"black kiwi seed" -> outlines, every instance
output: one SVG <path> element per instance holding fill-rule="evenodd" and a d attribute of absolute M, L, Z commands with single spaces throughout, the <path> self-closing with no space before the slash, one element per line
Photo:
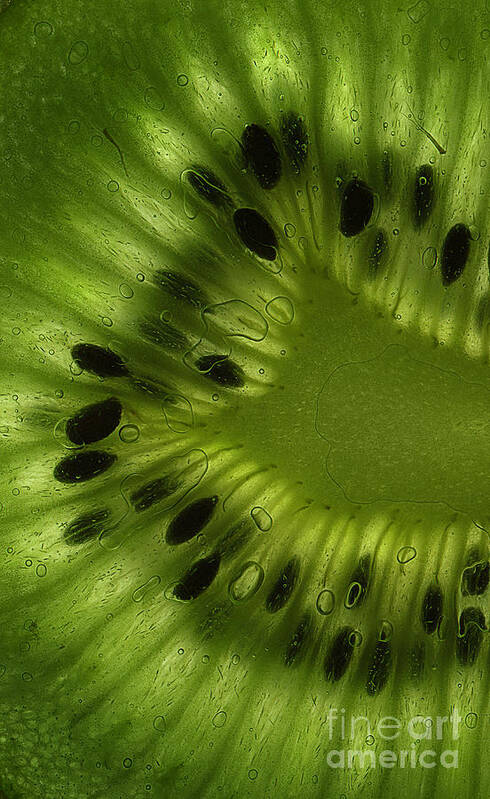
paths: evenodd
<path fill-rule="evenodd" d="M 373 246 L 370 253 L 369 260 L 369 272 L 371 277 L 375 276 L 381 263 L 383 256 L 387 250 L 388 242 L 386 235 L 383 230 L 379 229 L 376 233 Z"/>
<path fill-rule="evenodd" d="M 174 595 L 177 599 L 184 600 L 191 600 L 200 596 L 212 583 L 216 577 L 220 566 L 220 556 L 216 553 L 196 561 L 179 581 L 173 590 Z"/>
<path fill-rule="evenodd" d="M 432 583 L 427 589 L 423 600 L 421 614 L 421 619 L 424 630 L 429 635 L 433 634 L 437 629 L 442 619 L 443 609 L 443 595 L 441 589 L 436 583 Z"/>
<path fill-rule="evenodd" d="M 79 412 L 69 419 L 66 425 L 66 433 L 70 441 L 78 445 L 89 444 L 103 439 L 112 433 L 118 426 L 121 418 L 122 408 L 121 404 L 117 398 L 113 397 L 106 400 L 83 407 Z"/>
<path fill-rule="evenodd" d="M 236 388 L 243 387 L 244 383 L 244 374 L 242 369 L 233 361 L 228 356 L 220 355 L 209 355 L 205 356 L 201 356 L 196 363 L 197 369 L 220 386 L 231 388 Z"/>
<path fill-rule="evenodd" d="M 366 684 L 366 690 L 369 695 L 373 696 L 381 691 L 387 682 L 391 670 L 392 660 L 391 642 L 378 640 L 376 644 L 374 650 L 368 671 L 368 678 Z"/>
<path fill-rule="evenodd" d="M 73 484 L 87 481 L 98 476 L 106 471 L 116 461 L 116 456 L 104 451 L 91 450 L 66 457 L 57 464 L 54 470 L 54 476 L 57 481 L 68 484 Z"/>
<path fill-rule="evenodd" d="M 205 294 L 197 284 L 186 276 L 176 272 L 168 270 L 157 270 L 154 275 L 154 280 L 157 285 L 175 299 L 183 301 L 196 308 L 199 308 L 207 304 L 207 299 Z"/>
<path fill-rule="evenodd" d="M 226 187 L 222 181 L 207 167 L 199 166 L 193 166 L 187 173 L 187 178 L 190 184 L 197 194 L 205 200 L 215 206 L 230 204 L 231 200 Z"/>
<path fill-rule="evenodd" d="M 244 130 L 242 136 L 242 145 L 247 165 L 250 167 L 260 186 L 264 189 L 272 189 L 278 182 L 281 175 L 281 161 L 279 151 L 273 138 L 265 128 L 256 124 L 249 124 Z"/>
<path fill-rule="evenodd" d="M 433 167 L 429 164 L 424 164 L 418 168 L 415 178 L 414 205 L 414 221 L 416 227 L 422 227 L 426 222 L 431 214 L 434 197 L 434 172 Z"/>
<path fill-rule="evenodd" d="M 425 657 L 425 647 L 423 642 L 419 642 L 411 649 L 409 657 L 409 667 L 410 677 L 415 681 L 419 680 L 422 676 L 424 671 Z"/>
<path fill-rule="evenodd" d="M 139 327 L 142 336 L 148 341 L 158 346 L 169 349 L 177 349 L 185 347 L 188 343 L 185 335 L 169 323 L 158 319 L 153 320 L 149 319 L 145 319 L 140 322 Z"/>
<path fill-rule="evenodd" d="M 290 114 L 283 118 L 281 125 L 281 135 L 284 147 L 288 156 L 291 166 L 296 173 L 299 173 L 301 166 L 306 162 L 308 151 L 308 136 L 306 127 L 303 118 L 291 112 Z"/>
<path fill-rule="evenodd" d="M 268 613 L 276 613 L 284 607 L 290 598 L 296 585 L 299 574 L 299 561 L 295 558 L 291 558 L 281 571 L 276 581 L 270 591 L 266 599 L 265 606 Z"/>
<path fill-rule="evenodd" d="M 363 556 L 359 561 L 358 565 L 352 574 L 345 602 L 346 608 L 351 608 L 355 606 L 360 606 L 366 597 L 369 585 L 371 565 L 371 558 L 369 554 Z"/>
<path fill-rule="evenodd" d="M 324 671 L 327 680 L 334 682 L 338 681 L 345 673 L 348 667 L 352 657 L 354 649 L 353 643 L 355 632 L 353 628 L 346 626 L 338 632 L 333 641 L 326 656 L 324 663 Z"/>
<path fill-rule="evenodd" d="M 128 370 L 122 359 L 115 353 L 111 350 L 94 344 L 83 343 L 74 346 L 71 351 L 72 358 L 78 365 L 81 368 L 102 377 L 121 377 L 128 375 Z"/>
<path fill-rule="evenodd" d="M 289 643 L 285 653 L 284 661 L 286 666 L 291 666 L 298 663 L 304 654 L 305 647 L 308 640 L 311 623 L 311 619 L 309 613 L 304 616 L 298 625 Z"/>
<path fill-rule="evenodd" d="M 168 476 L 155 479 L 147 483 L 132 493 L 130 498 L 136 512 L 141 512 L 148 509 L 173 493 L 177 489 L 178 485 L 176 480 Z"/>
<path fill-rule="evenodd" d="M 263 216 L 255 210 L 250 208 L 241 208 L 236 210 L 233 217 L 236 230 L 240 238 L 245 246 L 260 257 L 266 260 L 273 261 L 277 255 L 278 241 L 273 229 Z"/>
<path fill-rule="evenodd" d="M 487 561 L 479 560 L 478 552 L 474 551 L 470 556 L 468 560 L 469 565 L 464 570 L 462 576 L 462 594 L 471 596 L 482 595 L 487 590 L 490 577 L 490 563 Z"/>
<path fill-rule="evenodd" d="M 465 224 L 459 223 L 451 228 L 447 234 L 444 241 L 442 250 L 441 263 L 442 281 L 443 285 L 448 286 L 457 280 L 462 274 L 466 265 L 470 249 L 471 234 L 469 229 Z"/>
<path fill-rule="evenodd" d="M 65 529 L 63 534 L 66 544 L 75 545 L 83 544 L 98 537 L 103 529 L 104 523 L 109 517 L 109 509 L 99 509 L 79 516 L 72 521 Z"/>
<path fill-rule="evenodd" d="M 166 542 L 171 545 L 177 545 L 188 541 L 200 533 L 209 522 L 214 512 L 219 497 L 215 495 L 210 497 L 205 497 L 194 501 L 181 510 L 171 521 L 167 529 L 166 536 Z"/>
<path fill-rule="evenodd" d="M 459 619 L 459 633 L 456 639 L 456 650 L 457 656 L 462 665 L 471 665 L 476 661 L 483 638 L 483 632 L 486 628 L 485 618 L 482 612 L 479 608 L 471 607 L 467 607 L 462 612 Z"/>
<path fill-rule="evenodd" d="M 369 186 L 361 180 L 354 178 L 347 183 L 342 196 L 340 215 L 340 229 L 342 234 L 346 237 L 351 237 L 357 235 L 362 232 L 370 221 L 374 207 L 374 196 L 373 192 Z"/>

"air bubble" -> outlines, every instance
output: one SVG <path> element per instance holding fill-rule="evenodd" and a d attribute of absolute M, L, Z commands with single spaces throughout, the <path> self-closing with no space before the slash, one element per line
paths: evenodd
<path fill-rule="evenodd" d="M 271 516 L 262 506 L 256 506 L 251 509 L 250 514 L 256 525 L 262 532 L 266 532 L 270 530 L 273 524 L 273 520 Z"/>
<path fill-rule="evenodd" d="M 383 619 L 381 622 L 380 630 L 378 636 L 378 641 L 386 642 L 390 641 L 393 635 L 393 625 L 389 620 Z"/>
<path fill-rule="evenodd" d="M 120 295 L 126 299 L 130 299 L 134 296 L 134 292 L 130 285 L 126 284 L 127 283 L 122 283 L 119 287 L 119 291 Z"/>
<path fill-rule="evenodd" d="M 294 307 L 292 302 L 288 297 L 282 296 L 278 296 L 269 301 L 266 305 L 265 309 L 267 314 L 276 322 L 283 325 L 291 324 L 294 318 Z"/>
<path fill-rule="evenodd" d="M 139 439 L 140 431 L 138 426 L 134 424 L 126 424 L 121 427 L 119 431 L 119 435 L 120 439 L 123 443 L 135 443 Z"/>
<path fill-rule="evenodd" d="M 422 257 L 422 262 L 425 267 L 429 269 L 433 269 L 437 262 L 437 251 L 435 247 L 427 247 L 424 251 Z"/>
<path fill-rule="evenodd" d="M 147 106 L 151 109 L 157 111 L 161 111 L 165 108 L 165 104 L 160 95 L 158 89 L 152 86 L 146 88 L 144 95 L 144 101 Z"/>
<path fill-rule="evenodd" d="M 470 729 L 475 729 L 477 725 L 478 721 L 478 717 L 476 713 L 471 712 L 467 714 L 465 718 L 465 722 L 466 726 Z"/>
<path fill-rule="evenodd" d="M 166 422 L 170 430 L 177 433 L 185 433 L 194 426 L 194 415 L 192 406 L 189 400 L 185 397 L 181 395 L 168 395 L 165 399 L 163 405 L 163 410 Z"/>
<path fill-rule="evenodd" d="M 225 711 L 218 711 L 213 718 L 212 721 L 214 727 L 219 728 L 223 727 L 225 724 L 227 719 L 227 715 Z"/>
<path fill-rule="evenodd" d="M 46 21 L 40 21 L 35 24 L 34 29 L 34 33 L 36 37 L 50 36 L 53 32 L 53 27 L 50 22 Z"/>
<path fill-rule="evenodd" d="M 401 564 L 405 564 L 409 562 L 415 558 L 417 554 L 417 552 L 415 548 L 411 546 L 404 546 L 398 551 L 397 556 L 397 561 Z"/>
<path fill-rule="evenodd" d="M 357 122 L 359 118 L 359 113 L 357 109 L 353 108 L 350 112 L 350 117 L 353 122 Z"/>
<path fill-rule="evenodd" d="M 321 53 L 323 56 L 327 55 L 327 53 L 328 51 L 326 47 L 322 47 L 321 49 Z"/>
<path fill-rule="evenodd" d="M 137 273 L 136 278 L 139 282 L 144 282 L 145 278 L 145 276 L 144 274 L 140 272 L 141 273 Z"/>
<path fill-rule="evenodd" d="M 366 744 L 370 746 L 374 744 L 375 740 L 374 736 L 371 734 L 367 736 L 365 740 Z"/>
<path fill-rule="evenodd" d="M 251 781 L 253 781 L 257 779 L 258 773 L 257 769 L 250 769 L 248 772 L 248 776 Z"/>
<path fill-rule="evenodd" d="M 131 758 L 127 757 L 123 759 L 123 767 L 127 769 L 131 768 L 133 762 Z"/>
<path fill-rule="evenodd" d="M 360 137 L 356 136 L 355 138 L 354 136 L 354 143 L 357 145 L 361 144 L 360 143 Z"/>
<path fill-rule="evenodd" d="M 333 592 L 328 589 L 324 589 L 318 594 L 316 602 L 316 607 L 318 612 L 323 615 L 328 615 L 332 613 L 334 609 L 335 605 L 335 596 Z"/>
<path fill-rule="evenodd" d="M 89 49 L 87 43 L 81 40 L 75 42 L 72 46 L 69 53 L 68 58 L 69 62 L 74 65 L 78 65 L 82 63 L 87 57 Z"/>
<path fill-rule="evenodd" d="M 407 14 L 411 21 L 415 24 L 417 24 L 429 13 L 430 7 L 428 0 L 418 0 L 418 2 L 407 10 Z"/>
<path fill-rule="evenodd" d="M 43 563 L 39 563 L 36 567 L 36 575 L 41 578 L 45 577 L 47 573 L 47 568 L 45 564 Z"/>
<path fill-rule="evenodd" d="M 136 589 L 132 594 L 132 598 L 135 603 L 141 602 L 153 589 L 159 586 L 161 579 L 158 575 L 155 575 L 150 578 L 143 584 Z"/>
<path fill-rule="evenodd" d="M 111 192 L 117 192 L 119 189 L 119 184 L 118 182 L 114 180 L 110 180 L 107 184 L 107 189 Z"/>
<path fill-rule="evenodd" d="M 158 715 L 154 717 L 153 721 L 153 725 L 154 729 L 161 733 L 165 733 L 166 729 L 166 723 L 165 719 L 162 715 Z"/>
<path fill-rule="evenodd" d="M 230 582 L 228 590 L 231 600 L 238 603 L 249 599 L 256 594 L 263 582 L 265 574 L 261 565 L 254 561 L 247 561 L 241 568 L 237 576 Z"/>
<path fill-rule="evenodd" d="M 183 73 L 177 76 L 177 84 L 182 87 L 186 86 L 188 84 L 189 80 L 187 75 Z"/>
<path fill-rule="evenodd" d="M 344 604 L 346 608 L 350 608 L 354 606 L 358 600 L 362 590 L 361 584 L 357 581 L 353 581 L 349 586 Z"/>
<path fill-rule="evenodd" d="M 117 122 L 126 122 L 128 118 L 128 114 L 127 110 L 123 108 L 120 108 L 115 111 L 113 115 L 113 119 Z"/>

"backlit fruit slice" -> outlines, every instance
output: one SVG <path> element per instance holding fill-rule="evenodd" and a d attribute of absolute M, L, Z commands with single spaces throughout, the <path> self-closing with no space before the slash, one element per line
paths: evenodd
<path fill-rule="evenodd" d="M 488 54 L 490 24 L 486 3 L 365 1 L 151 0 L 15 0 L 0 3 L 1 398 L 0 553 L 0 797 L 11 799 L 190 799 L 400 797 L 488 799 L 490 380 Z"/>

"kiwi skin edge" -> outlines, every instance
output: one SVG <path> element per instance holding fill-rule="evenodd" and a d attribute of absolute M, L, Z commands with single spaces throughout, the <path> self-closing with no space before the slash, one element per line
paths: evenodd
<path fill-rule="evenodd" d="M 0 589 L 0 795 L 10 799 L 174 797 L 193 798 L 361 796 L 488 797 L 488 680 L 490 292 L 488 216 L 488 48 L 490 25 L 487 5 L 421 0 L 400 8 L 388 0 L 366 2 L 222 0 L 192 2 L 16 0 L 0 3 L 1 131 L 1 391 Z M 382 767 L 382 751 L 434 752 L 435 766 Z M 332 768 L 330 752 L 365 752 L 351 767 Z M 399 736 L 384 738 L 386 717 L 399 723 Z M 456 749 L 458 768 L 445 767 L 440 757 Z"/>

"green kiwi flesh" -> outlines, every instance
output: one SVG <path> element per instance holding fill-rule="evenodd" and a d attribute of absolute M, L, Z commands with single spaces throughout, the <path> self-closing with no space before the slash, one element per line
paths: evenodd
<path fill-rule="evenodd" d="M 488 213 L 488 5 L 419 0 L 401 8 L 389 0 L 366 2 L 251 0 L 105 0 L 0 1 L 1 239 L 2 354 L 0 518 L 0 797 L 11 799 L 318 797 L 487 797 L 489 564 L 490 328 Z M 380 765 L 385 750 L 408 751 L 406 765 Z M 395 740 L 386 735 L 387 720 L 400 726 Z M 422 765 L 428 749 L 435 767 Z"/>

